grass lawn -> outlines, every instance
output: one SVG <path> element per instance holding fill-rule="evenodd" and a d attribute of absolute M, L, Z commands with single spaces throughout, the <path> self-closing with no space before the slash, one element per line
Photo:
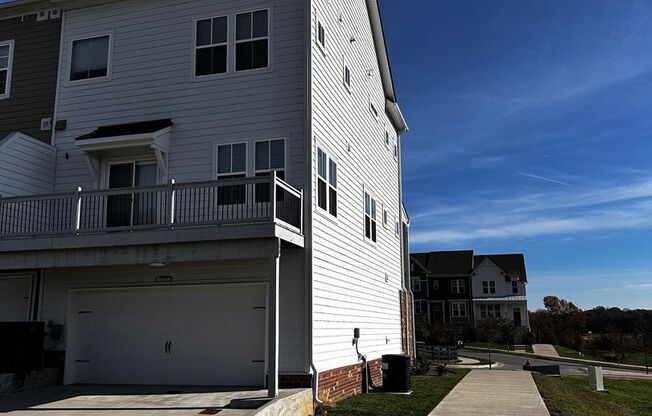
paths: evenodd
<path fill-rule="evenodd" d="M 500 349 L 504 350 L 513 351 L 515 346 L 511 344 L 509 345 L 506 344 L 492 343 L 492 349 Z M 465 343 L 465 346 L 471 347 L 484 348 L 488 349 L 489 348 L 489 344 L 485 342 L 475 342 L 473 343 Z M 532 353 L 533 351 L 531 345 L 526 345 L 526 352 L 528 352 Z"/>
<path fill-rule="evenodd" d="M 594 392 L 590 390 L 587 377 L 575 376 L 568 376 L 561 378 L 553 378 L 538 374 L 533 374 L 537 386 L 547 406 L 551 416 L 635 416 L 652 415 L 652 381 L 637 381 L 604 379 L 605 387 L 609 392 Z"/>
<path fill-rule="evenodd" d="M 606 356 L 613 355 L 613 352 L 599 350 L 595 351 L 595 354 L 583 353 L 581 356 L 577 354 L 573 354 L 571 349 L 559 345 L 555 345 L 555 348 L 560 356 L 565 357 L 601 361 L 607 361 L 603 358 Z M 627 364 L 645 366 L 645 353 L 630 353 L 625 357 L 621 358 L 621 364 Z M 648 357 L 648 363 L 652 368 L 652 353 Z"/>
<path fill-rule="evenodd" d="M 409 395 L 399 395 L 376 393 L 372 393 L 365 395 L 358 395 L 344 400 L 337 403 L 334 408 L 327 410 L 325 414 L 335 416 L 427 416 L 434 408 L 469 371 L 461 369 L 450 369 L 448 374 L 442 377 L 432 376 L 412 376 L 412 383 L 413 393 Z"/>

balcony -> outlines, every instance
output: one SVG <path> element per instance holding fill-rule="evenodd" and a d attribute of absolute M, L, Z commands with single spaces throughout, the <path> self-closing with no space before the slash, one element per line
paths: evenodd
<path fill-rule="evenodd" d="M 40 238 L 79 240 L 91 236 L 113 235 L 112 241 L 123 241 L 129 245 L 128 237 L 146 231 L 175 231 L 208 228 L 216 231 L 203 234 L 205 238 L 232 238 L 238 234 L 236 225 L 249 230 L 258 226 L 267 225 L 303 240 L 303 192 L 296 189 L 277 177 L 273 176 L 180 183 L 171 181 L 167 184 L 148 187 L 94 190 L 42 195 L 0 198 L 0 250 L 9 251 L 21 240 L 31 241 L 22 249 L 40 249 L 53 247 L 34 244 Z M 162 242 L 160 238 L 151 241 L 141 238 L 141 244 Z M 171 241 L 179 241 L 178 236 L 170 235 Z M 73 246 L 82 247 L 86 246 L 77 242 Z M 250 233 L 254 237 L 260 234 Z"/>

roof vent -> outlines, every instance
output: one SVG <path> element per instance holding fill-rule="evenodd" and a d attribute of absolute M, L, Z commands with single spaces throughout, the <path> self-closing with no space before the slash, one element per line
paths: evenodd
<path fill-rule="evenodd" d="M 40 126 L 40 130 L 43 131 L 50 131 L 52 128 L 52 118 L 42 118 L 41 121 Z"/>

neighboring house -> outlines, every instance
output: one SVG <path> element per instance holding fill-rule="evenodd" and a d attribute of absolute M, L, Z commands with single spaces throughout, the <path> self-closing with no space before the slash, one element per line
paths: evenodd
<path fill-rule="evenodd" d="M 529 327 L 526 292 L 527 276 L 524 258 L 523 254 L 503 254 L 499 255 L 479 255 L 474 257 L 474 268 L 472 278 L 472 287 L 474 318 L 476 323 L 489 318 L 505 318 L 513 321 L 516 328 L 516 338 L 519 343 L 529 331 Z"/>
<path fill-rule="evenodd" d="M 412 353 L 411 293 L 406 285 L 407 219 L 401 204 L 400 135 L 408 129 L 396 101 L 377 0 L 336 1 L 328 0 L 176 1 L 52 0 L 62 11 L 59 68 L 43 71 L 58 78 L 52 137 L 56 155 L 55 166 L 24 161 L 42 183 L 29 197 L 0 198 L 0 265 L 6 276 L 26 276 L 25 284 L 1 291 L 0 312 L 15 307 L 24 320 L 46 321 L 48 355 L 65 360 L 64 383 L 267 386 L 272 397 L 284 386 L 312 386 L 321 400 L 337 400 L 360 391 L 361 363 L 351 342 L 355 328 L 360 328 L 360 352 L 367 355 L 375 382 L 381 382 L 380 359 L 383 354 Z M 30 19 L 33 0 L 21 0 L 0 6 L 0 16 Z M 7 122 L 1 106 L 0 131 L 23 131 Z M 8 176 L 0 184 L 12 186 L 19 178 Z M 17 81 L 22 75 L 17 64 L 11 77 Z M 25 287 L 29 287 L 29 301 L 23 303 Z M 39 135 L 26 127 L 22 133 Z"/>
<path fill-rule="evenodd" d="M 465 338 L 472 327 L 471 276 L 473 269 L 473 251 L 466 250 L 464 251 L 443 251 L 411 254 L 411 262 L 412 290 L 415 300 L 415 316 L 422 316 L 430 325 L 443 324 L 452 325 L 457 335 Z"/>

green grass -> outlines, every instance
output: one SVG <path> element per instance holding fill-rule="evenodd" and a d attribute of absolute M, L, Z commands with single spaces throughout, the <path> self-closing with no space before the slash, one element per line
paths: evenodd
<path fill-rule="evenodd" d="M 604 383 L 608 392 L 595 392 L 590 390 L 587 377 L 576 376 L 559 378 L 548 377 L 540 374 L 533 374 L 537 386 L 547 406 L 551 416 L 635 416 L 652 415 L 652 381 L 638 381 L 605 379 Z"/>
<path fill-rule="evenodd" d="M 563 346 L 555 345 L 555 348 L 561 357 L 576 358 L 599 361 L 608 361 L 603 358 L 606 356 L 612 356 L 614 355 L 612 351 L 607 351 L 601 350 L 595 351 L 595 354 L 583 353 L 581 356 L 577 354 L 573 354 L 571 349 Z M 621 364 L 627 364 L 645 366 L 645 353 L 628 353 L 625 357 L 621 357 Z M 648 359 L 648 363 L 652 368 L 652 354 L 649 354 Z"/>
<path fill-rule="evenodd" d="M 511 345 L 496 343 L 492 343 L 492 349 L 500 349 L 504 350 L 513 351 L 514 349 L 514 345 L 510 344 Z M 473 343 L 465 343 L 465 346 L 472 347 L 489 349 L 489 344 L 485 342 L 475 342 Z M 526 345 L 526 352 L 533 352 L 531 345 Z"/>
<path fill-rule="evenodd" d="M 449 369 L 448 373 L 442 377 L 430 376 L 413 376 L 412 381 L 413 394 L 409 395 L 399 395 L 376 393 L 355 396 L 339 402 L 332 408 L 323 413 L 332 416 L 427 416 L 436 406 L 468 372 L 468 370 L 458 369 Z"/>

